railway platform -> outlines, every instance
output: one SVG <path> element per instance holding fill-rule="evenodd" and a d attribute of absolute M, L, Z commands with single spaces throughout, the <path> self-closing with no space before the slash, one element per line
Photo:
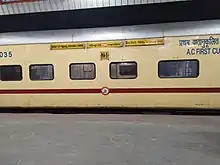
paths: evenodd
<path fill-rule="evenodd" d="M 205 165 L 209 164 L 216 165 L 220 164 L 220 116 L 183 116 L 161 115 L 101 114 L 15 114 L 1 113 L 0 118 L 0 164 L 15 165 L 175 165 Z"/>

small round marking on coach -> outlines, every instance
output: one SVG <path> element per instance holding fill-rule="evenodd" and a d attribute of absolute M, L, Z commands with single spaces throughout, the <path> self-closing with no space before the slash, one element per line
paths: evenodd
<path fill-rule="evenodd" d="M 104 95 L 108 95 L 110 92 L 109 88 L 108 87 L 104 87 L 101 89 L 101 93 Z"/>

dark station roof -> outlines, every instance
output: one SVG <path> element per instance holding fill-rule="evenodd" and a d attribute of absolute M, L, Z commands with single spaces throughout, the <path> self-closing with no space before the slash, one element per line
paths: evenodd
<path fill-rule="evenodd" d="M 128 25 L 133 25 L 150 24 L 161 23 L 204 20 L 215 19 L 220 19 L 220 12 L 219 8 L 220 4 L 220 0 L 214 0 L 210 1 L 204 0 L 161 0 L 39 0 L 0 0 L 0 32 L 36 31 L 41 30 L 49 30 L 66 29 L 83 28 L 106 27 Z M 25 1 L 23 2 L 10 3 L 7 1 Z M 33 1 L 31 2 L 25 2 L 27 1 Z"/>

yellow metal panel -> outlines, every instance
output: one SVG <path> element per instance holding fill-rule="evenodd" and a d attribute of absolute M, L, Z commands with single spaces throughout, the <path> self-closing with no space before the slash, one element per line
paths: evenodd
<path fill-rule="evenodd" d="M 121 41 L 108 41 L 104 42 L 90 42 L 87 44 L 87 48 L 116 48 L 123 47 L 123 42 Z"/>
<path fill-rule="evenodd" d="M 158 39 L 144 39 L 130 40 L 126 40 L 125 42 L 125 46 L 144 46 L 159 45 L 163 45 L 164 43 L 164 39 L 160 39 L 162 38 Z"/>
<path fill-rule="evenodd" d="M 84 49 L 85 48 L 85 44 L 83 43 L 57 43 L 55 44 L 56 43 L 50 45 L 50 47 L 51 50 L 58 50 L 73 49 Z"/>

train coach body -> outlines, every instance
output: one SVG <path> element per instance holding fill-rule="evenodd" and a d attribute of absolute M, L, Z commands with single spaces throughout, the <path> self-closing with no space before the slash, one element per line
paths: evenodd
<path fill-rule="evenodd" d="M 132 107 L 153 108 L 151 107 L 172 108 L 207 108 L 220 109 L 220 75 L 218 72 L 220 69 L 220 20 L 207 21 L 173 23 L 104 28 L 65 30 L 34 32 L 4 33 L 0 34 L 0 107 Z"/>

